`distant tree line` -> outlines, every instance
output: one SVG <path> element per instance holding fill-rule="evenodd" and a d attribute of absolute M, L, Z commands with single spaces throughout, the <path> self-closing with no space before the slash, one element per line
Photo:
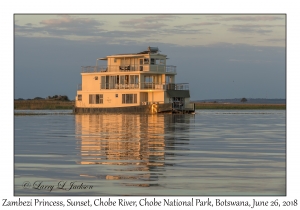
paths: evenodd
<path fill-rule="evenodd" d="M 48 96 L 47 98 L 37 97 L 36 97 L 32 99 L 27 99 L 19 98 L 15 100 L 55 100 L 66 101 L 70 101 L 68 97 L 69 96 L 63 95 L 56 95 L 52 96 Z"/>
<path fill-rule="evenodd" d="M 48 100 L 56 100 L 69 101 L 69 100 L 68 96 L 64 95 L 53 95 L 55 96 L 50 97 L 52 96 L 49 96 L 45 99 Z"/>

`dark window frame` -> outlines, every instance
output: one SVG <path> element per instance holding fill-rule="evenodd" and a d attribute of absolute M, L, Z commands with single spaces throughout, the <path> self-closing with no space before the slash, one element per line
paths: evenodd
<path fill-rule="evenodd" d="M 103 94 L 89 94 L 89 104 L 103 104 Z"/>

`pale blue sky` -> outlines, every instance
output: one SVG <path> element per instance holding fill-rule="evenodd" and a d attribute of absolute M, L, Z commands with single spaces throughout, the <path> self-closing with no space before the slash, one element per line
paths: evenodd
<path fill-rule="evenodd" d="M 15 14 L 15 98 L 21 98 L 46 97 L 50 95 L 65 94 L 74 99 L 76 92 L 76 87 L 80 82 L 80 66 L 94 65 L 97 58 L 112 54 L 125 53 L 133 53 L 145 50 L 149 46 L 156 46 L 169 57 L 168 64 L 177 66 L 177 82 L 185 82 L 190 84 L 191 96 L 192 100 L 207 99 L 241 98 L 285 98 L 286 65 L 285 60 L 285 42 L 286 18 L 285 14 L 251 15 L 175 15 L 84 15 L 21 15 Z"/>

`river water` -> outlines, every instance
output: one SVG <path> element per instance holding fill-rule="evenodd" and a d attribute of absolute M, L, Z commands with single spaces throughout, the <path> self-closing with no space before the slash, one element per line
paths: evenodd
<path fill-rule="evenodd" d="M 136 196 L 157 196 L 188 195 L 192 196 L 237 195 L 286 195 L 286 114 L 284 110 L 198 110 L 195 115 L 183 115 L 161 114 L 156 115 L 128 114 L 80 115 L 72 115 L 70 111 L 14 111 L 35 113 L 39 115 L 15 115 L 14 120 L 14 190 L 15 196 L 26 195 L 59 195 Z"/>

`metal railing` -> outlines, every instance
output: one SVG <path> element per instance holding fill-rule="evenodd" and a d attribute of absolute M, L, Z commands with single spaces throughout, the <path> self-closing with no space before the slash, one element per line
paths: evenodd
<path fill-rule="evenodd" d="M 140 87 L 139 83 L 135 84 L 119 84 L 107 83 L 103 83 L 105 84 L 100 83 L 100 89 L 140 89 Z"/>
<path fill-rule="evenodd" d="M 189 83 L 178 83 L 176 84 L 175 85 L 175 90 L 189 90 Z"/>
<path fill-rule="evenodd" d="M 164 104 L 164 101 L 143 101 L 139 104 L 142 105 L 146 105 L 159 104 Z"/>
<path fill-rule="evenodd" d="M 146 82 L 142 82 L 144 83 L 125 84 L 105 83 L 104 84 L 100 83 L 100 89 L 137 89 L 156 90 L 189 90 L 189 84 L 187 83 L 176 83 L 178 84 L 172 83 L 158 83 Z M 80 91 L 82 91 L 82 84 L 78 84 L 77 86 L 77 90 Z"/>
<path fill-rule="evenodd" d="M 144 83 L 126 84 L 122 84 L 104 83 L 105 84 L 100 83 L 100 89 L 139 89 L 158 90 L 189 90 L 189 84 L 187 83 L 177 83 L 179 84 L 171 83 L 160 83 L 146 82 L 142 82 Z"/>
<path fill-rule="evenodd" d="M 133 65 L 127 64 L 129 65 L 114 65 L 94 66 L 82 66 L 82 73 L 86 73 L 103 72 L 123 72 L 142 71 L 160 72 L 165 73 L 176 73 L 176 66 L 170 65 L 148 65 L 150 64 L 144 65 Z"/>

